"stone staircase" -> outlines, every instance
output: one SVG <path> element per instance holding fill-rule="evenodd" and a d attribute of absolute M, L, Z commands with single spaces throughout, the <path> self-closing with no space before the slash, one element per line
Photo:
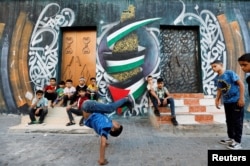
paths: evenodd
<path fill-rule="evenodd" d="M 224 109 L 222 105 L 221 109 L 217 109 L 214 104 L 214 98 L 211 96 L 206 96 L 205 97 L 203 93 L 178 93 L 172 95 L 175 101 L 175 105 L 176 117 L 177 120 L 180 125 L 195 124 L 225 124 L 225 120 Z M 161 117 L 156 117 L 157 121 L 159 125 L 170 124 L 171 124 L 171 116 L 170 109 L 166 107 L 160 107 Z"/>

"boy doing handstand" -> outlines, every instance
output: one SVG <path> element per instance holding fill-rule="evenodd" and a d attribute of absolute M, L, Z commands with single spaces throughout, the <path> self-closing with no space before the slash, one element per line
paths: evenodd
<path fill-rule="evenodd" d="M 100 136 L 100 154 L 98 162 L 100 165 L 104 165 L 108 164 L 108 160 L 106 159 L 105 158 L 105 149 L 107 145 L 108 134 L 109 134 L 114 137 L 116 137 L 120 135 L 123 129 L 123 126 L 121 125 L 116 121 L 112 120 L 105 115 L 105 113 L 110 113 L 114 111 L 118 108 L 126 105 L 127 107 L 132 108 L 133 106 L 132 100 L 128 97 L 119 100 L 115 102 L 107 104 L 100 103 L 94 100 L 88 100 L 83 103 L 82 107 L 84 120 L 84 124 L 89 127 L 94 129 L 96 133 Z"/>

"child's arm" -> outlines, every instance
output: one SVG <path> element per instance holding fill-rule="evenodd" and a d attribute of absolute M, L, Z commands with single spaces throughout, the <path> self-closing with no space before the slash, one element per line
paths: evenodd
<path fill-rule="evenodd" d="M 105 158 L 105 150 L 107 142 L 107 140 L 105 136 L 101 136 L 100 141 L 100 156 L 98 161 L 100 165 L 104 165 L 108 162 L 107 161 Z"/>
<path fill-rule="evenodd" d="M 240 93 L 240 97 L 238 102 L 238 106 L 241 107 L 243 107 L 245 105 L 244 98 L 244 88 L 245 90 L 243 82 L 239 79 L 237 82 L 237 83 L 239 86 L 240 91 L 239 89 Z"/>

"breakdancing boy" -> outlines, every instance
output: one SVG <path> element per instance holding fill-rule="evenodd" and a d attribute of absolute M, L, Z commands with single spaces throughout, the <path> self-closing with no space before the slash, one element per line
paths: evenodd
<path fill-rule="evenodd" d="M 84 124 L 89 127 L 94 129 L 96 133 L 100 136 L 100 154 L 98 162 L 100 165 L 104 165 L 108 164 L 108 160 L 106 159 L 105 158 L 105 151 L 107 144 L 108 134 L 109 134 L 114 137 L 118 137 L 121 133 L 123 129 L 123 126 L 121 125 L 116 121 L 111 119 L 104 114 L 106 113 L 110 113 L 114 111 L 118 108 L 126 105 L 128 108 L 132 109 L 133 106 L 132 101 L 129 97 L 126 97 L 115 102 L 107 104 L 100 103 L 94 100 L 88 100 L 83 103 L 82 107 L 84 120 Z"/>

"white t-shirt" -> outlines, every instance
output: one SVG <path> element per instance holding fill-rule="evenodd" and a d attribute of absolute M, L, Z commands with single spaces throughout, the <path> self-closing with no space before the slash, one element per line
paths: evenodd
<path fill-rule="evenodd" d="M 69 88 L 67 87 L 64 88 L 64 94 L 73 94 L 76 90 L 76 88 L 72 86 L 72 87 Z"/>

